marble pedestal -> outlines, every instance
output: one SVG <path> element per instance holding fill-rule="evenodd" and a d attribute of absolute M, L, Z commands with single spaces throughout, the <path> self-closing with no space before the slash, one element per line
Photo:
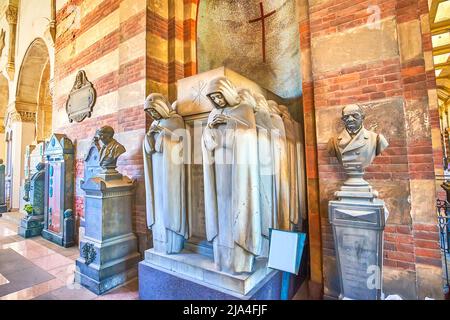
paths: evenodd
<path fill-rule="evenodd" d="M 37 236 L 40 236 L 43 230 L 44 226 L 44 216 L 43 214 L 41 215 L 31 215 L 27 216 L 22 219 L 21 219 L 18 231 L 19 235 L 25 238 L 29 238 Z"/>
<path fill-rule="evenodd" d="M 329 220 L 332 225 L 341 287 L 340 299 L 344 298 L 362 300 L 377 300 L 382 299 L 383 234 L 384 227 L 388 216 L 388 212 L 383 201 L 376 198 L 377 193 L 368 186 L 363 190 L 345 186 L 336 193 L 338 200 L 329 202 Z"/>
<path fill-rule="evenodd" d="M 83 238 L 80 242 L 80 256 L 76 262 L 75 280 L 96 294 L 102 294 L 121 284 L 125 283 L 137 275 L 137 265 L 140 259 L 140 255 L 137 249 L 137 239 L 132 230 L 132 204 L 135 186 L 133 181 L 117 173 L 116 174 L 100 175 L 89 179 L 80 187 L 86 192 L 85 201 L 85 233 Z"/>
<path fill-rule="evenodd" d="M 213 260 L 209 257 L 186 250 L 179 254 L 169 255 L 157 252 L 153 249 L 148 249 L 145 254 L 145 260 L 139 263 L 139 288 L 140 298 L 144 300 L 249 300 L 276 300 L 280 298 L 281 288 L 281 272 L 266 268 L 267 259 L 257 259 L 254 273 L 233 275 L 222 272 L 216 270 Z"/>

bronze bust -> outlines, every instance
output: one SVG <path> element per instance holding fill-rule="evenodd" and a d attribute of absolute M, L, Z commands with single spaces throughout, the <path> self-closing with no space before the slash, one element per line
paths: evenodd
<path fill-rule="evenodd" d="M 126 152 L 125 147 L 113 138 L 115 133 L 113 128 L 109 126 L 104 126 L 97 130 L 96 135 L 94 138 L 94 142 L 97 147 L 99 151 L 99 164 L 102 169 L 107 170 L 115 170 L 117 166 L 117 160 L 119 156 Z M 101 141 L 102 145 L 98 142 Z"/>

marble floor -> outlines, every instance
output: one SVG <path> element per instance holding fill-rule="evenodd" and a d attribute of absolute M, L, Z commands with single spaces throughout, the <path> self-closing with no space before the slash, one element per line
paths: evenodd
<path fill-rule="evenodd" d="M 103 295 L 99 296 L 86 289 L 74 283 L 75 261 L 79 255 L 78 247 L 64 248 L 50 242 L 40 237 L 25 239 L 17 235 L 17 228 L 22 215 L 17 212 L 4 213 L 0 220 L 0 300 L 139 300 L 137 278 Z M 307 300 L 314 299 L 310 288 L 304 283 L 292 300 Z"/>
<path fill-rule="evenodd" d="M 29 239 L 24 239 L 17 234 L 17 226 L 20 213 L 4 213 L 0 220 L 0 300 L 90 300 L 138 300 L 138 283 L 136 279 L 125 284 L 101 296 L 96 295 L 88 290 L 74 283 L 75 261 L 79 254 L 78 247 L 66 248 L 60 247 L 40 237 Z"/>

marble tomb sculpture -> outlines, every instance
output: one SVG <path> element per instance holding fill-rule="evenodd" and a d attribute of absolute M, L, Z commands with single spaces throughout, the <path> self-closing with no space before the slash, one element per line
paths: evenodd
<path fill-rule="evenodd" d="M 277 203 L 276 198 L 276 190 L 274 182 L 274 158 L 273 151 L 272 130 L 273 128 L 270 116 L 270 111 L 266 100 L 263 95 L 251 93 L 247 88 L 240 91 L 240 96 L 254 108 L 256 124 L 257 129 L 258 145 L 259 177 L 260 207 L 262 223 L 261 225 L 262 243 L 261 255 L 268 256 L 269 250 L 269 228 L 278 228 L 278 220 L 276 207 Z"/>
<path fill-rule="evenodd" d="M 252 272 L 255 257 L 261 253 L 261 216 L 259 198 L 259 182 L 256 122 L 253 109 L 250 105 L 242 103 L 237 91 L 232 83 L 226 77 L 220 77 L 211 81 L 207 95 L 215 107 L 208 117 L 208 125 L 204 131 L 202 141 L 204 165 L 205 197 L 205 212 L 208 240 L 213 242 L 215 264 L 219 266 L 220 270 L 231 273 Z"/>
<path fill-rule="evenodd" d="M 145 250 L 145 259 L 139 263 L 139 290 L 141 299 L 278 299 L 280 295 L 280 272 L 267 268 L 269 229 L 282 227 L 286 230 L 290 229 L 290 211 L 284 200 L 290 201 L 289 189 L 286 133 L 281 111 L 276 107 L 270 107 L 266 98 L 283 100 L 250 80 L 224 67 L 177 81 L 177 111 L 172 107 L 164 96 L 152 93 L 145 103 L 145 111 L 155 120 L 143 141 L 146 188 L 147 223 L 153 234 L 153 248 Z M 181 181 L 179 189 L 165 190 L 175 181 Z M 168 229 L 176 238 L 160 235 Z M 183 154 L 184 160 L 182 167 L 177 164 Z M 179 246 L 173 246 L 175 238 L 179 240 Z M 170 211 L 165 201 L 171 201 Z M 177 161 L 172 163 L 174 153 Z"/>
<path fill-rule="evenodd" d="M 153 235 L 153 245 L 155 250 L 169 254 L 181 252 L 184 247 L 184 242 L 187 237 L 187 223 L 185 179 L 185 168 L 183 156 L 183 137 L 185 128 L 183 118 L 173 110 L 167 99 L 163 95 L 154 93 L 146 99 L 144 111 L 151 115 L 154 121 L 144 139 L 143 147 L 146 196 L 147 224 Z"/>
<path fill-rule="evenodd" d="M 365 117 L 363 109 L 358 105 L 348 105 L 342 109 L 342 118 L 345 128 L 340 134 L 330 139 L 328 145 L 329 154 L 336 157 L 345 170 L 347 178 L 340 190 L 335 193 L 337 199 L 329 202 L 329 219 L 333 229 L 341 288 L 340 298 L 369 300 L 382 299 L 383 231 L 389 214 L 383 201 L 378 198 L 378 194 L 363 177 L 365 169 L 389 146 L 383 135 L 367 130 L 363 124 Z"/>
<path fill-rule="evenodd" d="M 278 223 L 278 228 L 282 230 L 291 230 L 290 215 L 290 209 L 289 168 L 288 147 L 286 137 L 286 129 L 281 114 L 282 114 L 276 102 L 272 100 L 267 101 L 270 111 L 272 124 L 274 128 L 272 132 L 273 145 L 274 165 L 276 196 Z"/>

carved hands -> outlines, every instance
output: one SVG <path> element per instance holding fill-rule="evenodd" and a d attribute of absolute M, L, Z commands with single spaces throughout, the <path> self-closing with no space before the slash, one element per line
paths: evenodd
<path fill-rule="evenodd" d="M 214 128 L 220 125 L 225 124 L 227 123 L 230 118 L 230 117 L 227 116 L 222 114 L 216 114 L 213 118 L 211 122 L 208 123 L 208 127 L 210 128 Z"/>

